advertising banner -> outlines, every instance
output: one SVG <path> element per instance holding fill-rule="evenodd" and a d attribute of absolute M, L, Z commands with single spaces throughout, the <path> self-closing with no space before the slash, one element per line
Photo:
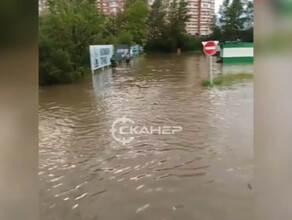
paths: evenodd
<path fill-rule="evenodd" d="M 144 53 L 144 49 L 143 46 L 139 45 L 140 50 L 139 53 L 142 54 Z"/>
<path fill-rule="evenodd" d="M 131 45 L 130 53 L 131 57 L 134 57 L 139 55 L 140 47 L 139 45 L 133 45 L 132 47 Z"/>
<path fill-rule="evenodd" d="M 116 60 L 119 61 L 124 60 L 127 53 L 130 53 L 130 46 L 128 45 L 118 45 L 116 48 Z"/>
<path fill-rule="evenodd" d="M 111 58 L 113 55 L 113 45 L 90 45 L 90 49 L 89 47 L 90 53 L 90 58 L 92 74 L 94 71 L 94 70 L 107 66 L 109 66 L 111 63 Z"/>

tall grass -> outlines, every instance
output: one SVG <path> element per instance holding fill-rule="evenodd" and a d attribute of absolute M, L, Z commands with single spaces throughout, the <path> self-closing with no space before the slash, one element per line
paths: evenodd
<path fill-rule="evenodd" d="M 202 81 L 201 85 L 205 87 L 218 86 L 223 86 L 230 85 L 236 83 L 238 83 L 246 81 L 253 79 L 253 74 L 247 73 L 237 73 L 239 74 L 234 74 L 222 75 L 218 76 L 213 79 L 213 83 L 211 86 L 211 83 L 209 79 L 206 79 Z"/>

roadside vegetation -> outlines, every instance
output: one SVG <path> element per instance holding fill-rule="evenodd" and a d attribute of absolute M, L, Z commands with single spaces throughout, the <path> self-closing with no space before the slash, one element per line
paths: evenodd
<path fill-rule="evenodd" d="M 174 52 L 178 46 L 184 51 L 201 49 L 201 41 L 194 37 L 187 35 L 185 28 L 185 22 L 189 19 L 186 0 L 173 1 L 166 5 L 160 0 L 156 0 L 153 6 L 149 10 L 147 1 L 141 0 L 127 0 L 124 11 L 116 14 L 108 16 L 103 14 L 97 9 L 96 0 L 47 0 L 47 10 L 41 13 L 39 21 L 39 81 L 40 85 L 60 84 L 73 82 L 82 77 L 86 69 L 89 65 L 89 45 L 96 44 L 139 44 L 144 45 L 147 52 L 155 51 L 166 52 Z"/>
<path fill-rule="evenodd" d="M 218 14 L 214 18 L 214 22 L 212 26 L 212 33 L 209 39 L 215 39 L 221 41 L 238 41 L 236 40 L 244 41 L 253 42 L 254 11 L 254 7 L 253 0 L 224 0 L 219 10 Z"/>
<path fill-rule="evenodd" d="M 220 86 L 226 86 L 231 85 L 236 83 L 240 83 L 249 81 L 253 79 L 253 74 L 247 73 L 239 73 L 237 74 L 232 74 L 216 76 L 213 80 L 213 84 L 212 85 L 209 79 L 207 79 L 203 80 L 201 84 L 201 85 L 205 87 Z"/>
<path fill-rule="evenodd" d="M 179 48 L 183 51 L 202 51 L 201 39 L 186 33 L 186 23 L 191 18 L 188 14 L 188 2 L 185 0 L 173 0 L 167 1 L 159 0 L 155 0 L 152 6 L 148 8 L 148 1 L 142 0 L 127 0 L 125 6 L 124 10 L 119 12 L 115 15 L 107 15 L 103 14 L 97 9 L 96 0 L 46 0 L 47 9 L 39 15 L 39 85 L 45 85 L 70 83 L 75 81 L 83 76 L 90 64 L 89 57 L 89 45 L 98 44 L 111 44 L 115 45 L 122 44 L 138 44 L 143 45 L 146 52 L 174 52 Z M 244 26 L 251 20 L 252 5 L 248 5 L 248 8 L 243 9 L 243 3 L 239 0 L 225 0 L 220 11 L 219 25 L 215 22 L 213 26 L 213 33 L 211 37 L 216 40 L 220 40 L 227 36 L 237 36 L 245 31 L 252 31 Z"/>

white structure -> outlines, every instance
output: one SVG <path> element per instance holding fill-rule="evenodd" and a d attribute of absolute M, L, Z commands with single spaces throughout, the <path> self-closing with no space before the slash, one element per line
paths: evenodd
<path fill-rule="evenodd" d="M 221 47 L 220 52 L 220 56 L 224 64 L 225 63 L 249 63 L 253 63 L 253 54 L 254 52 L 253 47 L 254 47 L 253 43 L 244 43 L 241 42 L 237 43 L 224 43 L 220 45 Z"/>
<path fill-rule="evenodd" d="M 97 6 L 100 10 L 102 13 L 107 14 L 115 14 L 124 10 L 125 0 L 97 0 Z"/>
<path fill-rule="evenodd" d="M 215 13 L 215 0 L 186 0 L 188 1 L 189 13 L 191 17 L 186 27 L 187 32 L 192 35 L 205 36 L 210 34 L 211 32 L 210 27 L 213 21 Z"/>
<path fill-rule="evenodd" d="M 89 49 L 90 55 L 90 60 L 92 73 L 94 73 L 94 70 L 108 66 L 112 63 L 111 62 L 110 60 L 113 55 L 113 45 L 90 45 Z"/>

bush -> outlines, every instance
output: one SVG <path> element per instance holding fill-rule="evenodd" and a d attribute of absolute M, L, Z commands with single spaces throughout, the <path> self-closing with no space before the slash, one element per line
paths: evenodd
<path fill-rule="evenodd" d="M 147 52 L 176 52 L 177 47 L 182 49 L 182 51 L 193 51 L 202 50 L 202 45 L 201 41 L 197 38 L 193 36 L 189 35 L 183 35 L 178 38 L 177 39 L 169 37 L 170 38 L 162 39 L 164 38 L 154 40 L 150 40 L 146 43 L 145 50 Z"/>
<path fill-rule="evenodd" d="M 103 22 L 103 18 L 95 7 L 95 2 L 91 0 L 79 1 L 69 1 L 49 1 L 49 6 L 46 12 L 39 17 L 40 23 L 39 31 L 40 35 L 39 44 L 39 85 L 71 83 L 81 77 L 84 73 L 84 67 L 89 66 L 89 45 L 99 43 L 98 38 L 102 40 L 101 25 Z"/>
<path fill-rule="evenodd" d="M 133 42 L 133 37 L 129 32 L 125 31 L 124 32 L 123 30 L 119 32 L 116 38 L 116 43 L 119 44 L 124 44 L 131 45 Z"/>
<path fill-rule="evenodd" d="M 41 39 L 39 46 L 39 85 L 46 85 L 55 84 L 62 83 L 60 84 L 73 82 L 76 78 L 77 74 L 73 70 L 71 62 L 70 64 L 69 54 L 66 52 L 59 49 L 54 48 L 52 43 L 47 39 Z"/>
<path fill-rule="evenodd" d="M 185 35 L 183 38 L 182 49 L 181 47 L 182 51 L 198 51 L 198 50 L 202 51 L 202 44 L 201 40 L 196 37 L 189 35 Z"/>

